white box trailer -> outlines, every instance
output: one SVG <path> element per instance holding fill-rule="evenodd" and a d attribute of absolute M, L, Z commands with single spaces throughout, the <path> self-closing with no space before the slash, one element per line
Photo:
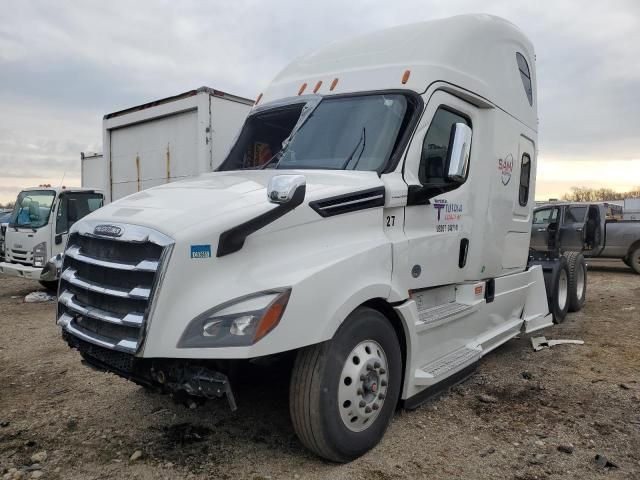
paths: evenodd
<path fill-rule="evenodd" d="M 84 159 L 83 164 L 88 161 L 93 165 L 85 167 L 87 171 L 99 172 L 103 180 L 100 186 L 105 193 L 107 203 L 147 188 L 213 171 L 223 159 L 229 149 L 254 102 L 251 100 L 207 87 L 202 87 L 184 93 L 104 115 L 103 124 L 103 165 L 101 170 L 94 158 Z"/>
<path fill-rule="evenodd" d="M 81 152 L 81 184 L 83 188 L 104 189 L 104 180 L 108 173 L 104 160 L 103 154 L 91 152 Z"/>
<path fill-rule="evenodd" d="M 624 200 L 623 215 L 623 220 L 640 220 L 640 198 L 630 198 Z"/>

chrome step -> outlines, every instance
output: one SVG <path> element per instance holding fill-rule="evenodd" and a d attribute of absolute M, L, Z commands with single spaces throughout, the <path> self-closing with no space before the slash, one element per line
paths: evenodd
<path fill-rule="evenodd" d="M 430 385 L 436 383 L 446 377 L 450 374 L 467 366 L 480 359 L 482 355 L 482 350 L 480 347 L 476 348 L 470 348 L 466 346 L 454 351 L 428 364 L 416 369 L 414 376 L 416 385 Z"/>
<path fill-rule="evenodd" d="M 463 304 L 454 302 L 450 302 L 433 307 L 421 310 L 418 311 L 418 322 L 416 322 L 417 326 L 427 326 L 435 323 L 441 320 L 447 319 L 451 317 L 456 316 L 466 311 L 473 309 L 472 305 Z"/>

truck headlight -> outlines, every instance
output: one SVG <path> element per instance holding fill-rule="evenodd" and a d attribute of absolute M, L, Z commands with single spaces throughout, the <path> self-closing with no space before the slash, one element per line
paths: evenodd
<path fill-rule="evenodd" d="M 32 252 L 33 258 L 33 267 L 44 267 L 46 261 L 47 251 L 47 242 L 41 242 L 34 247 Z"/>
<path fill-rule="evenodd" d="M 253 345 L 271 331 L 279 322 L 283 314 L 290 296 L 290 289 L 280 289 L 261 292 L 245 296 L 222 304 L 204 312 L 191 321 L 178 343 L 177 348 L 195 348 L 241 346 Z"/>

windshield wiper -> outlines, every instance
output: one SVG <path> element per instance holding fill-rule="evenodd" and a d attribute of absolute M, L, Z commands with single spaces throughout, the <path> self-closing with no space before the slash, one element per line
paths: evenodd
<path fill-rule="evenodd" d="M 347 166 L 352 159 L 359 147 L 361 143 L 363 144 L 362 149 L 353 169 L 356 167 L 364 150 L 365 145 L 366 141 L 366 130 L 364 126 L 362 129 L 362 133 L 355 147 L 351 153 L 342 165 L 340 169 L 345 170 Z"/>

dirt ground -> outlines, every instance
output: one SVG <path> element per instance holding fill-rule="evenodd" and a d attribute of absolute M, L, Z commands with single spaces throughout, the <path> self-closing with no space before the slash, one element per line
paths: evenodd
<path fill-rule="evenodd" d="M 471 378 L 414 411 L 398 411 L 380 446 L 347 466 L 327 463 L 307 452 L 296 439 L 288 415 L 286 377 L 259 376 L 253 386 L 238 392 L 239 411 L 231 413 L 224 401 L 211 402 L 193 409 L 173 402 L 168 396 L 153 394 L 116 376 L 92 370 L 81 363 L 79 354 L 65 345 L 54 322 L 54 303 L 25 304 L 22 299 L 38 285 L 24 280 L 0 278 L 0 473 L 11 478 L 88 479 L 123 478 L 156 479 L 166 478 L 331 479 L 462 478 L 467 479 L 640 479 L 640 278 L 619 262 L 590 261 L 588 303 L 582 312 L 570 315 L 563 324 L 541 332 L 549 338 L 584 339 L 585 346 L 563 345 L 533 353 L 528 335 L 512 340 L 484 358 Z M 601 468 L 594 460 L 597 454 L 604 455 L 619 468 Z M 129 460 L 137 450 L 141 458 Z"/>

